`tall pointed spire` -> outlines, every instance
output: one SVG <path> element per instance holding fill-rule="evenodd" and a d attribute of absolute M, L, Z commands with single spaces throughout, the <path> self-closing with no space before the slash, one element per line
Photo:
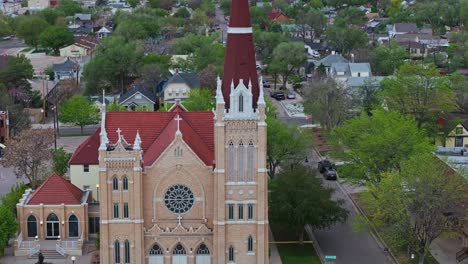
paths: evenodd
<path fill-rule="evenodd" d="M 218 75 L 217 77 L 217 81 L 216 98 L 216 104 L 225 104 L 224 99 L 222 91 L 222 82 Z"/>
<path fill-rule="evenodd" d="M 136 150 L 140 150 L 141 148 L 141 138 L 139 134 L 139 131 L 137 131 L 134 142 L 133 149 Z"/>
<path fill-rule="evenodd" d="M 249 0 L 232 0 L 231 5 L 229 26 L 227 32 L 227 40 L 225 56 L 224 70 L 222 88 L 226 109 L 230 108 L 231 81 L 236 88 L 242 78 L 245 87 L 249 87 L 249 81 L 252 82 L 252 91 L 253 98 L 251 107 L 256 108 L 259 94 L 259 87 L 256 67 L 255 52 L 253 41 L 253 36 L 250 18 L 249 4 Z"/>
<path fill-rule="evenodd" d="M 103 90 L 103 100 L 101 112 L 101 121 L 100 144 L 99 150 L 107 150 L 107 144 L 109 143 L 107 135 L 105 126 L 106 120 L 106 113 L 105 94 L 105 90 Z"/>

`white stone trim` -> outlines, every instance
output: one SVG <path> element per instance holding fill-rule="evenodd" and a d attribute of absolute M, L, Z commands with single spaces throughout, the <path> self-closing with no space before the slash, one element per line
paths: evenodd
<path fill-rule="evenodd" d="M 135 167 L 134 166 L 133 171 L 142 171 L 142 168 L 140 167 Z"/>
<path fill-rule="evenodd" d="M 217 168 L 213 171 L 216 173 L 225 173 L 225 169 L 219 169 Z"/>
<path fill-rule="evenodd" d="M 225 200 L 225 204 L 257 204 L 257 200 Z"/>
<path fill-rule="evenodd" d="M 227 32 L 229 34 L 249 34 L 253 33 L 252 27 L 228 27 Z"/>
<path fill-rule="evenodd" d="M 256 186 L 257 184 L 257 182 L 235 182 L 229 181 L 225 183 L 225 186 Z"/>
<path fill-rule="evenodd" d="M 251 251 L 253 252 L 247 252 L 246 255 L 249 256 L 255 256 L 255 252 Z"/>
<path fill-rule="evenodd" d="M 268 169 L 266 168 L 259 168 L 258 171 L 260 173 L 267 173 L 268 171 Z"/>
<path fill-rule="evenodd" d="M 100 223 L 102 224 L 106 224 L 123 223 L 134 223 L 138 224 L 140 223 L 144 223 L 144 220 L 142 219 L 137 219 L 133 220 L 129 219 L 112 219 L 110 220 L 101 220 Z"/>
<path fill-rule="evenodd" d="M 134 161 L 137 160 L 133 157 L 117 158 L 119 157 L 112 157 L 108 158 L 104 158 L 104 161 Z"/>
<path fill-rule="evenodd" d="M 107 170 L 107 168 L 105 167 L 100 167 L 99 170 L 99 172 L 106 172 Z"/>
<path fill-rule="evenodd" d="M 268 224 L 268 221 L 261 221 L 245 220 L 229 220 L 224 223 L 226 224 L 238 224 L 242 225 L 247 224 L 252 224 L 263 225 Z"/>

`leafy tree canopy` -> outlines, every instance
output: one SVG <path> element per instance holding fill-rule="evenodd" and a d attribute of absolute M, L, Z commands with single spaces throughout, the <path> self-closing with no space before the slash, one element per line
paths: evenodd
<path fill-rule="evenodd" d="M 64 176 L 68 170 L 68 163 L 71 157 L 72 157 L 72 153 L 67 152 L 61 147 L 59 148 L 54 150 L 52 150 L 53 164 L 53 170 L 62 176 Z"/>
<path fill-rule="evenodd" d="M 276 66 L 283 79 L 283 87 L 286 87 L 287 80 L 290 75 L 307 61 L 307 57 L 304 51 L 304 44 L 301 42 L 282 42 L 274 49 L 271 64 L 277 65 Z"/>
<path fill-rule="evenodd" d="M 192 89 L 189 94 L 188 98 L 184 100 L 183 105 L 190 111 L 210 111 L 215 107 L 214 98 L 210 90 L 206 88 L 201 88 L 197 89 Z"/>
<path fill-rule="evenodd" d="M 405 48 L 401 47 L 397 42 L 390 41 L 389 45 L 378 45 L 371 53 L 371 59 L 372 69 L 379 75 L 392 75 L 404 62 L 408 55 Z"/>
<path fill-rule="evenodd" d="M 81 13 L 84 11 L 83 10 L 80 3 L 72 0 L 62 0 L 58 2 L 57 10 L 64 13 L 66 17 L 67 16 L 73 16 L 77 13 Z"/>
<path fill-rule="evenodd" d="M 42 32 L 48 27 L 48 23 L 42 17 L 38 16 L 26 16 L 20 20 L 17 30 L 16 30 L 18 37 L 24 39 L 25 43 L 34 47 L 37 47 L 39 44 L 39 37 Z M 71 1 L 73 0 L 68 0 Z"/>
<path fill-rule="evenodd" d="M 314 228 L 326 228 L 336 223 L 345 221 L 347 217 L 347 211 L 342 208 L 343 200 L 336 200 L 332 199 L 333 189 L 322 186 L 321 181 L 310 169 L 302 165 L 297 164 L 290 168 L 289 166 L 279 173 L 276 179 L 272 180 L 269 186 L 269 217 L 273 223 L 289 227 L 298 234 L 299 240 L 302 244 L 305 225 L 309 224 Z"/>
<path fill-rule="evenodd" d="M 59 109 L 60 113 L 59 118 L 60 122 L 66 123 L 70 123 L 81 127 L 81 134 L 83 134 L 83 130 L 84 126 L 88 125 L 95 124 L 99 121 L 99 114 L 98 110 L 94 104 L 88 101 L 85 97 L 78 95 L 74 95 L 73 97 L 61 105 Z"/>
<path fill-rule="evenodd" d="M 74 42 L 74 37 L 72 33 L 70 33 L 66 27 L 50 26 L 49 26 L 40 34 L 39 39 L 39 43 L 44 47 L 48 47 L 53 49 L 56 54 L 60 53 L 59 52 L 59 49 Z"/>

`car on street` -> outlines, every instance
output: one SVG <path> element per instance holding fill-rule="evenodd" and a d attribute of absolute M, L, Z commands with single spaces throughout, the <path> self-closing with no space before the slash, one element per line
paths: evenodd
<path fill-rule="evenodd" d="M 328 169 L 323 173 L 323 177 L 324 176 L 326 180 L 337 180 L 337 174 L 336 170 L 332 169 Z"/>
<path fill-rule="evenodd" d="M 296 95 L 295 92 L 291 91 L 289 93 L 288 91 L 287 98 L 288 99 L 296 99 Z"/>
<path fill-rule="evenodd" d="M 280 91 L 279 92 L 277 91 L 273 91 L 269 93 L 271 94 L 269 95 L 273 98 L 274 98 L 279 101 L 281 100 L 285 100 L 286 96 L 285 98 L 285 93 Z"/>
<path fill-rule="evenodd" d="M 317 169 L 318 169 L 320 173 L 324 173 L 327 170 L 336 170 L 336 165 L 330 161 L 325 159 L 318 162 L 318 166 Z"/>

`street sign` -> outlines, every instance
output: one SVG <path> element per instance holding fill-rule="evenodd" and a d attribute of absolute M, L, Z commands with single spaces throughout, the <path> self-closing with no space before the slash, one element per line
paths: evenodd
<path fill-rule="evenodd" d="M 325 258 L 327 260 L 335 260 L 338 258 L 336 256 L 332 255 L 326 255 Z"/>

